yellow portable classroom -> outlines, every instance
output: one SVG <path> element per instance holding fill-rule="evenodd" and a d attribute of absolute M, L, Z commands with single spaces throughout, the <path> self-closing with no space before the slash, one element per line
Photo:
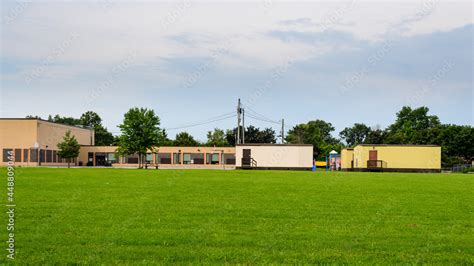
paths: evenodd
<path fill-rule="evenodd" d="M 351 171 L 385 171 L 408 172 L 441 172 L 441 147 L 434 145 L 399 145 L 377 144 L 363 144 L 352 148 L 343 149 L 341 153 L 341 166 L 342 170 Z"/>

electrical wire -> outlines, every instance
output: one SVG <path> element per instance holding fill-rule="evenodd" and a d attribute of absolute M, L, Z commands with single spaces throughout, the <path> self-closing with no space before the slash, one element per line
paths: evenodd
<path fill-rule="evenodd" d="M 171 128 L 166 128 L 164 129 L 168 131 L 181 129 L 194 127 L 212 123 L 225 120 L 231 118 L 238 116 L 236 114 L 232 112 L 232 113 L 225 114 L 211 118 L 208 119 L 201 122 L 190 124 L 180 126 Z"/>
<path fill-rule="evenodd" d="M 249 105 L 241 104 L 245 107 L 246 111 L 246 115 L 258 120 L 259 120 L 271 123 L 280 124 L 281 122 L 281 120 L 274 120 L 267 117 L 257 112 L 248 106 Z M 249 111 L 251 112 L 248 112 Z"/>
<path fill-rule="evenodd" d="M 245 116 L 257 120 L 264 122 L 275 124 L 280 124 L 280 122 L 278 122 L 270 120 L 264 119 L 254 116 L 250 114 L 246 114 Z"/>

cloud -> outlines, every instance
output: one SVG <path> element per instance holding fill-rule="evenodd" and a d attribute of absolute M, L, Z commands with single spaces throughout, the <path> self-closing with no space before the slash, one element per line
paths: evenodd
<path fill-rule="evenodd" d="M 309 26 L 307 27 L 318 25 L 315 23 L 313 23 L 311 18 L 296 18 L 298 19 L 283 20 L 279 22 L 279 24 L 287 26 Z"/>
<path fill-rule="evenodd" d="M 108 128 L 114 130 L 128 107 L 143 106 L 156 109 L 162 116 L 163 126 L 170 127 L 233 111 L 238 97 L 248 102 L 258 89 L 271 84 L 253 103 L 256 110 L 277 120 L 283 117 L 290 123 L 304 122 L 308 119 L 323 118 L 331 121 L 339 127 L 347 126 L 354 120 L 366 121 L 371 125 L 392 119 L 394 114 L 413 94 L 421 96 L 416 103 L 429 105 L 448 122 L 465 123 L 472 121 L 472 12 L 469 4 L 440 2 L 428 12 L 422 12 L 423 2 L 391 3 L 358 2 L 348 8 L 341 2 L 294 3 L 274 2 L 263 11 L 253 3 L 194 3 L 189 6 L 155 2 L 135 3 L 118 1 L 110 5 L 87 2 L 47 2 L 28 5 L 13 17 L 10 12 L 15 5 L 5 5 L 1 16 L 11 16 L 8 25 L 2 24 L 1 77 L 2 116 L 46 115 L 58 113 L 77 116 L 91 108 L 100 112 Z M 221 124 L 189 130 L 204 139 L 205 131 L 213 126 L 232 127 L 235 121 L 226 121 Z M 359 73 L 365 73 L 344 95 L 340 90 L 345 82 Z M 40 66 L 47 62 L 38 78 L 28 85 L 24 82 L 25 77 Z M 110 73 L 133 53 L 133 63 L 117 75 Z M 108 84 L 96 99 L 87 105 L 85 100 L 104 82 Z M 453 65 L 443 75 L 437 74 L 448 61 Z M 275 72 L 290 61 L 289 67 L 275 79 Z M 427 90 L 422 89 L 431 79 L 437 82 Z M 62 45 L 72 34 L 78 34 L 68 45 Z M 26 105 L 23 99 L 35 99 Z M 351 119 L 344 116 L 351 112 Z M 166 28 L 160 23 L 167 21 Z"/>

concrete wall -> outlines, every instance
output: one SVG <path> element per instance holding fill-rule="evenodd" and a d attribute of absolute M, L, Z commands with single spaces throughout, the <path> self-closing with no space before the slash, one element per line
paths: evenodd
<path fill-rule="evenodd" d="M 75 127 L 54 123 L 43 121 L 38 120 L 37 139 L 41 146 L 48 146 L 53 149 L 57 149 L 57 144 L 63 141 L 63 139 L 67 131 L 71 131 L 71 134 L 74 135 L 80 145 L 94 145 L 94 131 L 90 129 L 86 129 Z"/>
<path fill-rule="evenodd" d="M 238 145 L 236 148 L 236 167 L 238 168 L 242 167 L 243 149 L 251 149 L 251 156 L 257 163 L 257 168 L 312 168 L 313 164 L 313 145 L 263 145 Z"/>
<path fill-rule="evenodd" d="M 346 149 L 348 148 L 341 150 L 341 168 L 343 169 L 347 169 L 351 168 L 351 164 L 353 157 L 354 153 L 354 149 Z"/>
<path fill-rule="evenodd" d="M 33 148 L 37 140 L 37 120 L 20 120 L 0 119 L 0 148 Z"/>
<path fill-rule="evenodd" d="M 386 161 L 388 169 L 441 169 L 441 147 L 437 146 L 409 145 L 359 145 L 354 148 L 354 168 L 367 168 L 367 160 L 369 160 L 369 150 L 377 150 L 378 154 L 378 160 Z"/>
<path fill-rule="evenodd" d="M 63 140 L 65 134 L 69 129 L 81 145 L 87 145 L 94 144 L 94 131 L 90 129 L 86 129 L 72 126 L 65 125 L 34 119 L 12 119 L 4 118 L 0 120 L 0 161 L 3 161 L 3 149 L 21 149 L 21 161 L 16 161 L 15 164 L 21 166 L 35 166 L 39 164 L 36 162 L 30 162 L 31 154 L 33 147 L 34 149 L 37 144 L 39 149 L 50 151 L 58 151 L 57 144 Z M 64 165 L 67 163 L 62 162 L 44 162 L 40 165 L 49 166 L 55 166 Z M 26 161 L 24 149 L 28 149 L 28 160 Z"/>

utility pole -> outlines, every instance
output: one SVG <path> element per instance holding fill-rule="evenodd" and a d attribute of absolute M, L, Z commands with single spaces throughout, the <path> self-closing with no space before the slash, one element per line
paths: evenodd
<path fill-rule="evenodd" d="M 285 123 L 283 118 L 282 121 L 282 127 L 281 132 L 282 144 L 286 143 L 285 142 L 285 135 L 284 137 L 285 133 Z"/>
<path fill-rule="evenodd" d="M 242 125 L 243 123 L 242 130 L 242 144 L 245 144 L 245 109 L 242 109 Z"/>
<path fill-rule="evenodd" d="M 239 97 L 238 101 L 237 112 L 237 131 L 236 144 L 241 144 L 240 140 L 241 140 L 240 136 L 240 132 L 241 126 L 240 128 L 241 122 L 241 101 Z"/>

